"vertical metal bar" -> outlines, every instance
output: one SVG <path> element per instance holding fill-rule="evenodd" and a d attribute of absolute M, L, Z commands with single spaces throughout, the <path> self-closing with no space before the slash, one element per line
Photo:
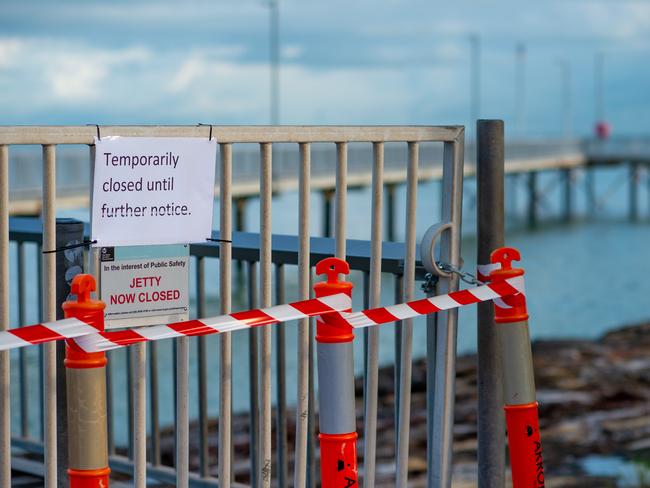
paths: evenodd
<path fill-rule="evenodd" d="M 97 289 L 101 290 L 100 256 L 100 249 L 94 246 L 89 253 L 88 273 L 92 274 L 95 278 Z M 92 216 L 92 208 L 94 188 L 95 163 L 96 155 L 96 147 L 94 144 L 89 146 L 90 158 L 90 209 L 90 213 Z M 92 233 L 92 220 L 91 222 L 91 235 Z"/>
<path fill-rule="evenodd" d="M 272 182 L 272 145 L 268 143 L 261 143 L 260 188 L 260 307 L 267 307 L 271 305 L 272 295 L 271 224 Z M 261 380 L 260 384 L 261 396 L 261 446 L 260 485 L 264 488 L 269 488 L 271 484 L 271 452 L 272 446 L 271 427 L 271 353 L 272 339 L 270 326 L 263 326 L 261 333 Z"/>
<path fill-rule="evenodd" d="M 505 419 L 503 411 L 502 365 L 498 345 L 497 329 L 494 322 L 494 306 L 492 302 L 478 304 L 477 313 L 478 401 L 478 482 L 480 488 L 503 488 L 505 483 Z M 477 264 L 482 265 L 490 264 L 490 252 L 504 245 L 504 126 L 502 120 L 478 120 L 477 125 Z"/>
<path fill-rule="evenodd" d="M 402 337 L 403 333 L 402 329 L 403 321 L 395 321 L 393 334 L 394 338 L 394 350 L 395 358 L 393 367 L 394 379 L 394 396 L 395 400 L 394 409 L 394 420 L 395 434 L 394 439 L 396 455 L 398 451 L 398 441 L 397 430 L 399 423 L 399 412 L 400 406 L 399 401 L 400 391 L 401 361 Z M 393 293 L 394 299 L 394 303 L 403 303 L 403 275 L 394 274 L 394 288 Z"/>
<path fill-rule="evenodd" d="M 231 333 L 224 333 L 220 338 L 219 433 L 219 486 L 225 488 L 230 488 L 233 461 L 231 456 L 232 436 L 231 418 L 232 414 L 232 344 Z M 220 144 L 220 151 L 221 162 L 220 171 L 220 238 L 230 241 L 232 237 L 232 146 L 228 144 Z M 221 313 L 226 314 L 231 312 L 231 298 L 232 244 L 228 242 L 220 242 L 220 287 Z"/>
<path fill-rule="evenodd" d="M 40 413 L 39 419 L 40 429 L 40 438 L 44 443 L 45 433 L 45 391 L 44 386 L 45 382 L 44 365 L 44 350 L 43 346 L 38 346 L 38 353 L 39 397 Z M 43 289 L 42 285 L 43 281 L 43 274 L 42 243 L 37 246 L 37 281 L 39 285 L 37 286 L 38 292 L 38 316 L 39 322 L 43 322 Z"/>
<path fill-rule="evenodd" d="M 434 448 L 438 441 L 434 436 L 438 435 L 433 430 L 434 418 L 433 420 L 435 401 L 435 375 L 437 343 L 438 313 L 426 315 L 426 417 L 427 433 L 426 437 L 427 445 L 427 463 L 432 463 Z M 434 476 L 431 470 L 431 464 L 427 464 L 429 467 L 427 473 L 427 488 L 438 488 L 433 484 Z M 429 290 L 426 296 L 435 296 L 435 290 Z"/>
<path fill-rule="evenodd" d="M 19 351 L 20 387 L 21 425 L 21 436 L 25 438 L 29 438 L 29 391 L 28 350 L 22 347 Z M 19 242 L 17 252 L 18 265 L 17 276 L 18 297 L 19 301 L 18 306 L 18 321 L 21 326 L 26 324 L 26 305 L 25 252 L 25 246 L 23 242 Z"/>
<path fill-rule="evenodd" d="M 288 472 L 287 439 L 286 385 L 286 346 L 285 327 L 280 326 L 275 328 L 276 336 L 276 380 L 277 388 L 276 413 L 277 417 L 276 430 L 277 474 L 277 480 L 278 486 L 287 486 Z M 284 268 L 282 264 L 275 265 L 276 274 L 275 289 L 276 293 L 275 304 L 283 304 L 285 300 L 284 285 L 285 287 Z"/>
<path fill-rule="evenodd" d="M 128 348 L 125 352 L 127 386 L 127 431 L 131 434 L 134 432 L 134 382 L 135 383 L 133 375 L 133 360 L 131 350 Z M 129 459 L 133 459 L 134 453 L 134 436 L 129 434 L 128 438 L 127 451 L 127 455 Z"/>
<path fill-rule="evenodd" d="M 342 259 L 346 259 L 346 234 L 347 226 L 346 222 L 347 204 L 347 170 L 348 154 L 347 152 L 348 146 L 347 142 L 341 142 L 336 144 L 337 149 L 336 186 L 335 230 L 336 248 L 336 257 Z"/>
<path fill-rule="evenodd" d="M 175 339 L 172 343 L 172 363 L 173 365 L 172 382 L 174 386 L 173 393 L 174 417 L 174 422 L 175 436 L 174 440 L 175 446 L 177 442 L 176 434 L 178 423 L 178 391 L 177 387 L 178 381 L 178 370 L 177 366 L 178 360 L 178 345 Z"/>
<path fill-rule="evenodd" d="M 93 213 L 92 205 L 94 192 L 95 158 L 96 160 L 96 146 L 92 143 L 89 147 L 89 165 L 90 169 L 89 176 L 89 183 L 90 211 L 89 213 L 91 217 Z M 97 265 L 99 260 L 99 256 L 95 248 L 91 248 L 85 256 L 89 259 L 85 265 L 86 267 L 85 272 L 95 275 L 95 279 L 98 280 L 100 276 Z M 92 217 L 90 224 L 92 235 Z M 98 290 L 101 289 L 98 282 L 97 283 Z M 110 402 L 112 400 L 106 399 Z"/>
<path fill-rule="evenodd" d="M 112 379 L 113 375 L 112 368 L 112 364 L 114 361 L 115 355 L 113 351 L 108 351 L 107 354 L 106 377 L 107 399 L 107 429 L 108 451 L 109 455 L 115 454 L 114 430 L 113 403 L 113 386 Z"/>
<path fill-rule="evenodd" d="M 412 366 L 412 346 L 413 326 L 412 319 L 403 320 L 401 328 L 399 382 L 398 396 L 397 451 L 396 459 L 397 463 L 396 486 L 406 488 L 408 481 L 408 470 L 410 426 L 411 390 Z M 403 300 L 409 301 L 414 298 L 415 266 L 416 262 L 416 223 L 419 147 L 417 143 L 409 142 L 408 149 L 407 184 L 405 238 L 405 258 L 403 282 Z"/>
<path fill-rule="evenodd" d="M 365 411 L 364 434 L 365 438 L 364 451 L 364 486 L 369 488 L 375 486 L 376 441 L 378 390 L 378 370 L 379 338 L 377 328 L 370 328 L 368 332 L 367 373 L 365 389 Z M 382 199 L 384 156 L 384 142 L 379 142 L 373 143 L 374 162 L 372 170 L 371 246 L 370 273 L 370 307 L 379 307 L 381 302 L 381 272 L 382 242 Z"/>
<path fill-rule="evenodd" d="M 0 330 L 5 330 L 9 328 L 9 247 L 9 174 L 8 147 L 0 144 Z M 10 395 L 11 391 L 10 382 L 10 351 L 1 351 L 0 356 L 0 484 L 7 487 L 11 486 L 11 419 L 10 410 L 11 402 Z M 56 467 L 56 462 L 54 462 L 54 474 Z"/>
<path fill-rule="evenodd" d="M 319 482 L 317 475 L 316 462 L 316 414 L 315 383 L 314 379 L 315 375 L 314 348 L 315 340 L 315 321 L 310 318 L 309 327 L 309 389 L 308 428 L 307 470 L 307 488 L 315 488 Z M 310 275 L 310 288 L 312 288 L 313 282 Z"/>
<path fill-rule="evenodd" d="M 199 419 L 199 451 L 200 475 L 205 478 L 209 476 L 208 426 L 207 393 L 207 383 L 208 379 L 206 349 L 206 336 L 197 337 L 198 387 Z M 200 318 L 206 316 L 205 309 L 205 259 L 197 256 L 196 263 L 197 316 Z"/>
<path fill-rule="evenodd" d="M 57 484 L 57 470 L 56 402 L 56 343 L 52 342 L 42 346 L 44 352 L 43 373 L 44 410 L 45 484 L 46 488 L 55 488 Z M 55 205 L 56 193 L 56 154 L 54 145 L 43 145 L 43 200 L 42 204 L 43 212 L 43 247 L 46 251 L 55 249 L 56 243 L 56 209 Z M 45 321 L 56 320 L 56 289 L 55 285 L 56 269 L 55 253 L 42 254 L 43 266 L 43 313 Z"/>
<path fill-rule="evenodd" d="M 176 484 L 177 488 L 189 488 L 189 420 L 188 407 L 189 385 L 189 337 L 182 337 L 175 340 L 177 346 L 176 369 L 177 373 L 176 378 L 176 440 L 175 460 L 176 478 Z"/>
<path fill-rule="evenodd" d="M 253 328 L 249 333 L 250 404 L 250 440 L 249 444 L 251 467 L 251 487 L 257 487 L 258 483 L 260 447 L 259 436 L 259 410 L 260 412 L 259 400 L 259 328 Z M 257 288 L 257 267 L 255 262 L 248 262 L 248 304 L 250 309 L 258 307 Z"/>
<path fill-rule="evenodd" d="M 368 370 L 368 364 L 367 360 L 368 356 L 368 333 L 367 329 L 363 329 L 363 383 L 365 386 L 367 382 Z M 370 287 L 369 272 L 364 270 L 363 275 L 363 309 L 366 310 L 370 308 Z M 364 413 L 366 406 L 366 399 L 365 394 L 363 399 L 364 403 Z"/>
<path fill-rule="evenodd" d="M 135 488 L 146 488 L 146 451 L 147 447 L 146 414 L 147 401 L 146 394 L 146 378 L 147 374 L 146 361 L 146 343 L 140 343 L 129 348 L 129 352 L 132 356 L 131 361 L 133 365 L 133 406 L 134 428 L 132 432 L 133 438 L 134 484 Z"/>
<path fill-rule="evenodd" d="M 297 389 L 296 418 L 296 436 L 294 474 L 294 488 L 306 488 L 307 462 L 307 445 L 309 401 L 309 348 L 310 344 L 309 331 L 309 319 L 302 319 L 298 325 Z M 298 267 L 298 280 L 299 296 L 301 300 L 308 299 L 310 295 L 310 264 L 309 260 L 310 250 L 310 201 L 311 147 L 309 143 L 300 143 L 299 148 L 300 153 L 299 174 L 299 226 L 298 230 L 299 242 Z"/>
<path fill-rule="evenodd" d="M 451 487 L 451 480 L 455 387 L 455 372 L 457 329 L 457 310 L 451 310 L 438 314 L 436 335 L 434 401 L 432 419 L 428 434 L 433 439 L 432 448 L 429 454 L 429 486 L 447 488 Z M 460 262 L 460 244 L 464 150 L 464 132 L 454 142 L 444 142 L 442 194 L 442 222 L 452 222 L 452 228 L 441 236 L 440 256 L 442 261 L 458 266 Z M 438 288 L 438 293 L 447 293 L 458 289 L 458 279 L 455 274 L 449 278 L 441 279 Z"/>
<path fill-rule="evenodd" d="M 157 342 L 149 342 L 149 375 L 150 387 L 149 391 L 150 395 L 150 425 L 151 447 L 150 460 L 151 464 L 155 466 L 161 464 L 160 430 L 159 425 L 159 409 L 158 365 L 158 359 Z"/>

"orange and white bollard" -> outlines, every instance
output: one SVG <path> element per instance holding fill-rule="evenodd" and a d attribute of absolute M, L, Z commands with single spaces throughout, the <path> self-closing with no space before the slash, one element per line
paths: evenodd
<path fill-rule="evenodd" d="M 356 426 L 353 348 L 353 328 L 336 314 L 328 314 L 317 319 L 317 349 L 319 392 L 319 432 L 321 459 L 321 485 L 325 488 L 344 488 L 358 486 L 358 474 L 356 444 L 357 439 Z M 336 258 L 326 258 L 316 265 L 316 275 L 327 274 L 327 281 L 315 284 L 314 289 L 316 297 L 322 297 L 342 293 L 351 297 L 352 283 L 339 280 L 339 274 L 349 274 L 349 264 L 343 260 Z"/>
<path fill-rule="evenodd" d="M 65 365 L 67 377 L 69 464 L 68 475 L 71 488 L 108 488 L 110 470 L 108 465 L 106 387 L 106 368 L 107 360 L 104 352 L 87 353 L 82 350 L 71 340 L 67 340 Z M 63 307 L 65 317 L 79 319 L 100 331 L 104 331 L 104 302 L 90 299 L 90 293 L 96 289 L 95 279 L 90 275 L 81 274 L 74 278 L 71 285 L 71 292 L 77 296 L 77 301 L 64 302 Z"/>
<path fill-rule="evenodd" d="M 544 474 L 539 426 L 538 405 L 536 400 L 531 345 L 528 324 L 528 316 L 525 297 L 522 293 L 495 300 L 495 319 L 498 329 L 497 333 L 503 368 L 503 380 L 506 423 L 507 427 L 513 488 L 544 488 Z M 524 275 L 524 269 L 512 268 L 512 261 L 520 261 L 520 254 L 515 248 L 499 248 L 491 253 L 491 263 L 500 263 L 501 267 L 490 272 L 491 284 L 498 287 L 505 279 Z"/>

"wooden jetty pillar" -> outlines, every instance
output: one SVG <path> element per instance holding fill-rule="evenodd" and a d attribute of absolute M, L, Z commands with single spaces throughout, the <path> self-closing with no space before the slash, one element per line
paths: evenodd
<path fill-rule="evenodd" d="M 596 192 L 595 185 L 596 187 L 595 170 L 594 166 L 587 165 L 585 168 L 585 190 L 587 201 L 587 215 L 592 216 L 595 214 L 597 209 Z"/>
<path fill-rule="evenodd" d="M 323 222 L 322 221 L 323 229 L 322 233 L 323 237 L 333 237 L 332 220 L 333 201 L 335 195 L 335 191 L 331 189 L 327 189 L 322 191 L 323 201 L 323 212 L 322 216 Z"/>
<path fill-rule="evenodd" d="M 629 217 L 632 222 L 638 220 L 638 197 L 639 173 L 639 164 L 636 162 L 630 162 L 629 167 Z"/>
<path fill-rule="evenodd" d="M 509 175 L 504 175 L 505 181 L 509 183 L 509 197 L 507 202 L 509 209 L 508 211 L 513 219 L 516 219 L 518 216 L 518 195 L 519 179 L 520 173 L 513 173 Z M 505 188 L 504 191 L 505 194 Z"/>
<path fill-rule="evenodd" d="M 564 193 L 563 198 L 563 218 L 565 222 L 569 222 L 573 220 L 573 209 L 574 205 L 573 190 L 573 180 L 574 172 L 572 168 L 566 168 L 562 170 L 562 172 Z"/>
<path fill-rule="evenodd" d="M 245 214 L 247 199 L 242 197 L 240 197 L 235 199 L 235 230 L 239 232 L 244 232 L 246 227 L 246 221 Z"/>
<path fill-rule="evenodd" d="M 530 171 L 528 174 L 528 191 L 529 195 L 528 200 L 528 228 L 535 228 L 537 225 L 537 171 Z"/>
<path fill-rule="evenodd" d="M 392 184 L 385 185 L 386 201 L 386 230 L 387 234 L 386 237 L 388 241 L 395 241 L 396 237 L 396 233 L 395 231 L 396 227 L 395 214 L 395 201 L 396 186 L 398 185 Z"/>
<path fill-rule="evenodd" d="M 234 199 L 235 225 L 235 232 L 244 232 L 246 229 L 246 210 L 247 198 L 241 197 Z M 235 261 L 236 273 L 236 282 L 239 289 L 243 288 L 244 280 L 243 262 L 240 260 Z"/>

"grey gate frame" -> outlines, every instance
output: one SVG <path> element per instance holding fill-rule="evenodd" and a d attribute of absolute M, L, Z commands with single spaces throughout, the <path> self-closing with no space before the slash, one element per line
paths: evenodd
<path fill-rule="evenodd" d="M 298 267 L 300 298 L 310 297 L 310 193 L 311 143 L 336 144 L 335 236 L 337 257 L 346 257 L 346 236 L 348 143 L 371 143 L 373 147 L 369 306 L 381 306 L 382 222 L 384 143 L 404 143 L 407 150 L 407 191 L 403 293 L 405 301 L 414 298 L 416 251 L 416 221 L 419 144 L 425 142 L 443 142 L 442 219 L 452 225 L 441 237 L 441 261 L 459 267 L 464 153 L 464 128 L 460 126 L 202 126 L 102 126 L 100 136 L 185 137 L 205 138 L 211 132 L 219 143 L 219 168 L 220 238 L 232 238 L 232 192 L 233 144 L 250 143 L 259 144 L 260 252 L 259 306 L 270 306 L 272 301 L 271 200 L 273 190 L 272 151 L 274 143 L 294 143 L 299 149 L 299 246 Z M 78 144 L 91 146 L 90 161 L 94 152 L 93 140 L 99 129 L 93 126 L 31 127 L 0 127 L 0 329 L 9 328 L 9 154 L 11 145 L 42 145 L 43 179 L 42 193 L 43 249 L 55 248 L 56 190 L 56 145 Z M 455 310 L 439 314 L 429 330 L 431 348 L 427 352 L 430 383 L 428 435 L 429 443 L 429 487 L 450 487 L 451 471 L 457 314 Z M 231 478 L 231 447 L 232 349 L 230 333 L 220 338 L 219 423 L 219 451 L 218 482 L 202 468 L 201 474 L 189 473 L 188 378 L 189 345 L 187 338 L 177 339 L 176 486 L 237 486 Z M 130 414 L 133 424 L 132 440 L 133 474 L 136 487 L 145 487 L 147 477 L 165 474 L 146 464 L 146 348 L 142 345 L 131 348 L 133 410 Z M 257 459 L 256 487 L 271 487 L 271 327 L 261 329 L 260 399 L 257 444 L 251 448 Z M 399 332 L 398 434 L 396 487 L 407 486 L 412 354 L 412 322 L 405 320 Z M 305 319 L 298 327 L 298 363 L 294 486 L 307 486 L 307 463 L 309 396 L 309 322 Z M 379 344 L 377 329 L 367 331 L 365 398 L 364 486 L 375 486 L 375 473 Z M 54 344 L 44 345 L 43 378 L 43 440 L 45 487 L 56 488 L 56 368 Z M 0 352 L 0 486 L 10 486 L 11 450 L 9 352 Z M 42 288 L 44 321 L 55 319 L 55 254 L 44 254 Z M 220 243 L 220 278 L 221 312 L 231 312 L 231 243 Z M 442 278 L 438 285 L 440 294 L 458 289 L 458 280 L 455 275 Z"/>

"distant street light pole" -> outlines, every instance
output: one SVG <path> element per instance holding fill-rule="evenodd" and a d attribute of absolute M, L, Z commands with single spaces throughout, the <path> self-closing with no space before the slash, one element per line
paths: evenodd
<path fill-rule="evenodd" d="M 595 93 L 595 117 L 597 122 L 603 121 L 605 120 L 604 95 L 604 52 L 601 51 L 596 54 L 595 59 L 594 73 Z"/>
<path fill-rule="evenodd" d="M 608 139 L 611 133 L 611 125 L 606 121 L 605 117 L 604 68 L 605 56 L 603 51 L 597 53 L 595 57 L 594 72 L 595 104 L 595 136 L 600 140 Z"/>
<path fill-rule="evenodd" d="M 278 125 L 280 120 L 279 107 L 279 100 L 280 96 L 279 89 L 280 62 L 279 49 L 279 5 L 278 0 L 268 0 L 269 12 L 269 32 L 270 76 L 270 123 L 273 125 Z"/>
<path fill-rule="evenodd" d="M 572 135 L 572 102 L 571 79 L 571 67 L 567 59 L 561 59 L 557 61 L 560 68 L 562 97 L 563 123 L 564 129 L 563 134 L 566 139 L 569 139 Z"/>
<path fill-rule="evenodd" d="M 470 127 L 473 127 L 476 122 L 480 117 L 480 85 L 481 81 L 480 60 L 480 37 L 476 34 L 471 34 L 469 39 L 470 41 L 471 56 L 470 77 L 470 115 L 471 119 L 470 123 Z"/>
<path fill-rule="evenodd" d="M 515 128 L 516 134 L 521 138 L 525 131 L 525 107 L 526 85 L 526 47 L 524 43 L 520 42 L 516 44 L 515 53 Z"/>

